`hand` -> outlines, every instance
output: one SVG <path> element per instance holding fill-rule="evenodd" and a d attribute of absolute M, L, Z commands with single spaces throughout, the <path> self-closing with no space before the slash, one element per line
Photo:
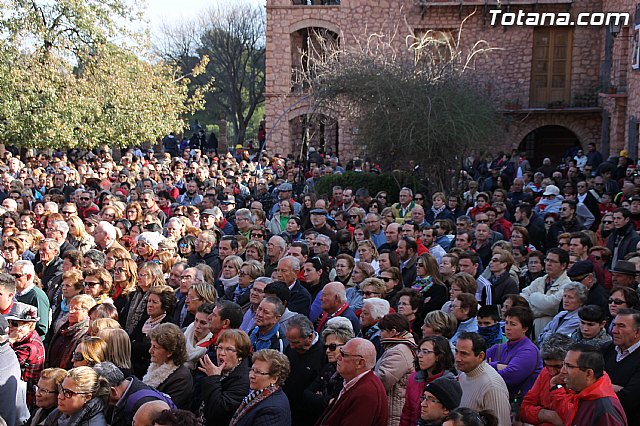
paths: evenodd
<path fill-rule="evenodd" d="M 556 412 L 552 410 L 543 409 L 539 411 L 538 418 L 539 421 L 554 424 L 552 425 L 562 426 L 564 423 L 560 417 Z"/>
<path fill-rule="evenodd" d="M 565 377 L 563 374 L 559 373 L 551 378 L 550 380 L 550 384 L 553 386 L 554 385 L 564 385 L 565 383 Z"/>
<path fill-rule="evenodd" d="M 211 360 L 208 355 L 204 355 L 199 361 L 201 366 L 197 368 L 209 376 L 220 375 L 223 370 L 225 363 L 223 362 L 217 367 Z"/>

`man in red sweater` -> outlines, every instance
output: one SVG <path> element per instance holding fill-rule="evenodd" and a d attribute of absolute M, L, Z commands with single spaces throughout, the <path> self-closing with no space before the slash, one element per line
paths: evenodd
<path fill-rule="evenodd" d="M 316 424 L 316 426 L 336 426 L 341 425 L 350 426 L 357 425 L 386 426 L 388 421 L 388 401 L 383 384 L 372 371 L 376 361 L 376 348 L 370 341 L 360 338 L 355 338 L 348 341 L 340 350 L 337 360 L 337 372 L 344 378 L 344 386 L 338 397 L 332 401 Z"/>

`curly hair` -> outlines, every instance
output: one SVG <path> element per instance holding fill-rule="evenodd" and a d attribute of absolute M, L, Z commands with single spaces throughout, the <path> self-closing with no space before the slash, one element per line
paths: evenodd
<path fill-rule="evenodd" d="M 186 342 L 185 337 L 180 328 L 174 324 L 170 323 L 162 323 L 152 329 L 149 333 L 150 340 L 154 341 L 164 349 L 172 354 L 171 359 L 175 365 L 180 366 L 187 360 Z"/>
<path fill-rule="evenodd" d="M 160 299 L 161 306 L 163 311 L 168 315 L 172 314 L 177 304 L 177 299 L 175 294 L 175 290 L 169 286 L 163 285 L 159 285 L 161 286 L 151 287 L 148 291 L 148 296 L 155 295 Z"/>
<path fill-rule="evenodd" d="M 261 361 L 266 362 L 269 366 L 269 375 L 278 379 L 278 385 L 282 386 L 286 380 L 290 372 L 290 363 L 287 357 L 279 351 L 271 349 L 263 349 L 254 353 L 252 357 L 252 362 Z"/>

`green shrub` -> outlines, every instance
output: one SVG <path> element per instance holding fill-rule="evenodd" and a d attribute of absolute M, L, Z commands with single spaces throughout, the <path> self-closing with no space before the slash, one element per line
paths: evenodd
<path fill-rule="evenodd" d="M 342 174 L 338 174 L 322 177 L 315 185 L 316 192 L 321 195 L 331 196 L 333 186 L 350 187 L 354 189 L 354 194 L 357 189 L 362 188 L 368 189 L 370 195 L 373 197 L 380 191 L 387 191 L 389 198 L 389 202 L 397 202 L 400 189 L 405 186 L 411 188 L 414 192 L 423 189 L 418 180 L 414 175 L 404 172 L 385 173 L 379 174 L 363 172 L 354 172 L 350 171 Z"/>

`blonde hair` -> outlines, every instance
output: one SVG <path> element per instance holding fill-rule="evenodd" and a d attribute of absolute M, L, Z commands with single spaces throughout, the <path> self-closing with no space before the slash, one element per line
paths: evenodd
<path fill-rule="evenodd" d="M 92 394 L 92 398 L 101 398 L 106 403 L 110 395 L 110 386 L 106 379 L 100 377 L 96 371 L 91 367 L 83 366 L 68 370 L 67 377 L 75 381 L 78 394 L 79 393 L 83 393 Z"/>
<path fill-rule="evenodd" d="M 82 339 L 78 344 L 76 350 L 80 352 L 87 363 L 91 366 L 93 366 L 98 363 L 106 360 L 106 352 L 107 344 L 101 337 L 90 336 Z"/>
<path fill-rule="evenodd" d="M 60 385 L 67 376 L 67 371 L 63 369 L 59 368 L 48 368 L 41 371 L 40 379 L 46 380 L 50 380 L 54 382 L 56 389 L 59 384 Z"/>
<path fill-rule="evenodd" d="M 202 273 L 202 278 L 204 282 L 213 285 L 215 278 L 214 273 L 212 268 L 204 263 L 201 263 L 197 265 L 196 264 L 195 268 Z"/>
<path fill-rule="evenodd" d="M 160 285 L 165 285 L 164 274 L 160 265 L 151 261 L 149 261 L 142 264 L 139 268 L 138 272 L 146 271 L 150 273 L 151 281 L 152 279 L 151 287 L 159 286 Z"/>
<path fill-rule="evenodd" d="M 136 290 L 137 280 L 137 274 L 138 268 L 136 262 L 130 258 L 118 259 L 114 264 L 114 269 L 117 262 L 122 262 L 122 266 L 128 278 L 126 282 L 126 287 L 122 290 L 122 295 L 126 296 L 128 294 Z"/>
<path fill-rule="evenodd" d="M 69 306 L 71 303 L 75 303 L 84 309 L 88 310 L 87 311 L 96 305 L 96 300 L 95 302 L 94 298 L 89 295 L 85 294 L 80 294 L 75 296 L 74 296 L 69 303 Z"/>
<path fill-rule="evenodd" d="M 203 303 L 211 303 L 215 304 L 218 296 L 216 290 L 214 286 L 208 283 L 204 282 L 199 282 L 194 284 L 189 288 L 198 294 L 198 296 L 202 299 Z"/>
<path fill-rule="evenodd" d="M 90 322 L 87 334 L 91 336 L 97 336 L 101 330 L 106 329 L 121 328 L 121 326 L 117 320 L 110 318 L 99 318 Z"/>
<path fill-rule="evenodd" d="M 118 367 L 122 369 L 131 369 L 131 341 L 129 336 L 124 329 L 113 328 L 106 328 L 98 331 L 98 337 L 102 338 L 108 344 L 105 353 L 105 360 L 111 362 Z"/>
<path fill-rule="evenodd" d="M 361 246 L 368 246 L 373 252 L 373 256 L 371 257 L 375 260 L 378 260 L 379 254 L 375 245 L 372 240 L 368 239 L 367 239 L 360 241 L 358 244 L 358 248 Z"/>
<path fill-rule="evenodd" d="M 233 255 L 225 258 L 225 259 L 222 266 L 227 265 L 225 264 L 231 263 L 239 273 L 241 267 L 243 263 L 242 259 L 238 256 Z"/>
<path fill-rule="evenodd" d="M 85 233 L 86 235 L 86 229 L 84 224 L 81 218 L 76 215 L 72 215 L 67 219 L 67 223 L 72 222 L 75 228 L 75 232 L 71 232 L 71 227 L 69 227 L 69 235 L 70 235 L 75 239 L 80 239 Z"/>

